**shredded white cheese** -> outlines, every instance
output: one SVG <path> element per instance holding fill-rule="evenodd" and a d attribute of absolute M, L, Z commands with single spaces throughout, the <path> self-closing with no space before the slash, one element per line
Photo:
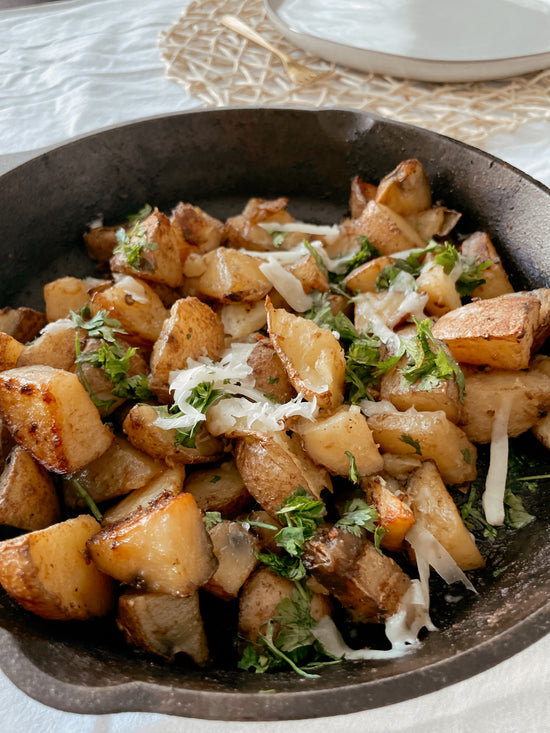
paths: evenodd
<path fill-rule="evenodd" d="M 492 426 L 490 450 L 490 463 L 486 479 L 485 490 L 482 497 L 482 504 L 487 522 L 494 526 L 503 525 L 505 516 L 504 501 L 508 463 L 508 427 L 513 398 L 513 394 L 509 392 L 503 394 L 495 413 Z"/>
<path fill-rule="evenodd" d="M 274 222 L 262 222 L 258 224 L 268 232 L 274 231 L 281 232 L 297 232 L 310 235 L 325 236 L 329 242 L 333 243 L 340 234 L 340 230 L 338 225 L 318 225 L 302 222 L 293 222 L 282 223 Z"/>
<path fill-rule="evenodd" d="M 302 313 L 310 309 L 313 305 L 314 301 L 311 295 L 305 293 L 301 282 L 278 262 L 274 260 L 270 260 L 261 264 L 259 268 L 272 284 L 277 291 L 286 301 L 295 312 Z"/>
<path fill-rule="evenodd" d="M 329 654 L 337 658 L 343 658 L 349 660 L 378 660 L 398 657 L 409 651 L 410 647 L 403 645 L 397 645 L 390 650 L 375 650 L 367 648 L 353 650 L 344 641 L 334 622 L 329 616 L 324 616 L 311 631 L 313 635 L 325 650 Z"/>
<path fill-rule="evenodd" d="M 128 275 L 117 277 L 115 274 L 114 279 L 116 286 L 132 297 L 136 302 L 144 304 L 149 302 L 143 285 L 136 279 Z"/>

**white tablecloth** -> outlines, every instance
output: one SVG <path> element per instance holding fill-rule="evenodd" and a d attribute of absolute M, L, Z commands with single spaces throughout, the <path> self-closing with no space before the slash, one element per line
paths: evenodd
<path fill-rule="evenodd" d="M 189 0 L 157 0 L 147 3 L 124 0 L 74 0 L 0 12 L 0 172 L 44 147 L 99 128 L 141 117 L 200 107 L 199 101 L 186 96 L 181 87 L 166 79 L 156 45 L 157 33 L 171 26 Z M 393 706 L 328 719 L 260 724 L 263 731 L 282 733 L 312 733 L 330 728 L 335 733 L 404 733 L 515 732 L 542 733 L 550 730 L 550 636 L 490 670 L 437 692 Z M 0 674 L 0 730 L 10 733 L 162 733 L 190 732 L 209 733 L 257 730 L 259 724 L 190 720 L 150 714 L 122 714 L 86 717 L 52 710 L 28 698 Z M 483 147 L 550 186 L 550 122 L 537 122 L 524 126 L 514 134 L 490 138 Z"/>

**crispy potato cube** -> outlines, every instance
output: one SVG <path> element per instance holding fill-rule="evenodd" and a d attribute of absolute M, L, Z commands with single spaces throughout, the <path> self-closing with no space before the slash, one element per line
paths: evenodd
<path fill-rule="evenodd" d="M 295 397 L 296 392 L 289 379 L 286 371 L 280 359 L 269 338 L 263 338 L 254 348 L 247 361 L 248 365 L 252 367 L 255 381 L 255 387 L 263 393 L 272 395 L 279 403 L 284 403 Z"/>
<path fill-rule="evenodd" d="M 380 384 L 380 399 L 389 400 L 399 411 L 405 411 L 412 407 L 419 411 L 435 411 L 442 410 L 451 422 L 458 422 L 461 410 L 461 403 L 459 397 L 459 391 L 456 379 L 450 379 L 440 380 L 438 384 L 428 389 L 422 389 L 418 386 L 418 382 L 412 384 L 403 377 L 400 370 L 407 363 L 404 357 L 396 366 L 382 377 Z"/>
<path fill-rule="evenodd" d="M 449 421 L 443 411 L 421 412 L 412 409 L 405 412 L 387 413 L 374 415 L 367 419 L 374 437 L 383 453 L 387 452 L 398 455 L 414 454 L 418 452 L 422 460 L 434 460 L 446 484 L 458 484 L 473 480 L 476 476 L 476 466 L 477 454 L 475 446 L 470 442 L 464 431 Z"/>
<path fill-rule="evenodd" d="M 325 466 L 331 473 L 349 477 L 350 469 L 350 452 L 355 459 L 355 465 L 360 476 L 367 476 L 383 469 L 383 461 L 365 417 L 356 405 L 339 407 L 334 413 L 327 416 L 320 416 L 312 422 L 303 419 L 295 429 L 299 434 L 305 451 L 315 463 Z"/>
<path fill-rule="evenodd" d="M 404 537 L 408 531 L 414 524 L 416 520 L 412 511 L 404 502 L 389 489 L 385 480 L 377 474 L 364 479 L 360 484 L 365 492 L 367 502 L 375 507 L 378 513 L 378 522 L 386 531 L 381 540 L 381 546 L 392 552 L 397 552 L 402 549 Z"/>
<path fill-rule="evenodd" d="M 446 273 L 443 266 L 439 264 L 432 263 L 430 267 L 423 270 L 416 280 L 418 290 L 427 294 L 428 298 L 426 305 L 424 306 L 427 313 L 432 316 L 439 317 L 452 310 L 461 307 L 462 303 L 461 298 L 456 289 L 455 281 L 451 275 Z"/>
<path fill-rule="evenodd" d="M 431 193 L 429 181 L 422 164 L 416 159 L 409 159 L 398 164 L 396 168 L 385 176 L 379 183 L 375 199 L 377 203 L 385 205 L 401 216 L 406 216 L 431 208 Z"/>
<path fill-rule="evenodd" d="M 137 449 L 124 438 L 115 436 L 111 445 L 103 454 L 80 470 L 74 472 L 64 478 L 63 487 L 65 504 L 69 510 L 86 507 L 86 503 L 74 486 L 73 481 L 77 481 L 96 503 L 101 503 L 144 487 L 152 479 L 160 474 L 165 469 L 165 465 Z"/>
<path fill-rule="evenodd" d="M 424 248 L 425 244 L 419 235 L 404 218 L 383 204 L 371 200 L 367 204 L 360 216 L 348 226 L 348 233 L 366 236 L 382 255 L 389 255 L 416 247 Z"/>
<path fill-rule="evenodd" d="M 46 309 L 46 317 L 49 322 L 57 321 L 68 317 L 71 310 L 75 312 L 79 311 L 90 300 L 89 286 L 84 280 L 74 277 L 66 276 L 50 282 L 45 285 L 43 289 L 44 298 Z"/>
<path fill-rule="evenodd" d="M 15 446 L 7 457 L 3 471 L 0 475 L 0 523 L 30 531 L 46 528 L 60 520 L 60 508 L 55 487 L 47 471 L 39 464 L 21 446 Z"/>
<path fill-rule="evenodd" d="M 61 319 L 46 325 L 38 337 L 24 347 L 17 361 L 17 367 L 24 367 L 34 365 L 47 365 L 56 369 L 71 370 L 76 358 L 76 331 L 73 322 L 69 319 Z M 83 331 L 78 333 L 84 338 Z"/>
<path fill-rule="evenodd" d="M 260 262 L 254 257 L 239 251 L 223 247 L 219 247 L 203 256 L 202 260 L 205 267 L 204 272 L 196 278 L 189 278 L 185 287 L 191 289 L 190 293 L 204 299 L 221 303 L 248 302 L 255 302 L 264 298 L 272 288 L 271 283 L 260 270 Z"/>
<path fill-rule="evenodd" d="M 0 372 L 0 409 L 15 440 L 48 470 L 57 473 L 70 473 L 80 469 L 103 454 L 111 444 L 113 437 L 108 427 L 102 424 L 99 414 L 86 391 L 74 374 L 47 366 L 30 366 Z"/>
<path fill-rule="evenodd" d="M 126 518 L 135 511 L 151 508 L 161 496 L 176 496 L 182 492 L 185 475 L 185 471 L 183 467 L 165 470 L 156 475 L 143 487 L 134 489 L 123 499 L 107 511 L 103 516 L 102 525 L 113 524 Z"/>
<path fill-rule="evenodd" d="M 215 361 L 219 360 L 224 349 L 224 332 L 221 320 L 208 305 L 193 297 L 176 300 L 170 311 L 170 315 L 164 323 L 158 339 L 154 345 L 150 363 L 151 368 L 150 387 L 163 402 L 172 402 L 169 386 L 169 373 L 186 368 L 188 358 L 195 359 L 201 356 L 207 356 Z"/>
<path fill-rule="evenodd" d="M 120 321 L 122 328 L 126 331 L 125 340 L 134 345 L 150 348 L 159 336 L 165 319 L 168 317 L 168 312 L 157 294 L 144 282 L 129 276 L 124 276 L 109 288 L 94 293 L 91 302 L 91 311 L 93 316 L 103 309 L 109 316 Z"/>
<path fill-rule="evenodd" d="M 390 557 L 380 554 L 370 540 L 363 540 L 346 530 L 327 526 L 319 529 L 312 539 L 306 542 L 302 559 L 306 568 L 321 585 L 334 595 L 347 610 L 356 622 L 380 621 L 395 613 L 403 596 L 410 586 L 410 579 Z"/>
<path fill-rule="evenodd" d="M 433 327 L 432 332 L 435 337 L 447 343 L 454 357 L 458 362 L 507 369 L 525 369 L 529 363 L 541 308 L 540 299 L 535 295 L 525 293 L 521 297 L 517 294 L 509 294 L 485 300 L 475 301 L 447 313 L 438 320 Z"/>
<path fill-rule="evenodd" d="M 236 303 L 223 305 L 219 311 L 219 316 L 222 322 L 225 334 L 235 340 L 244 339 L 251 334 L 265 328 L 267 316 L 264 302 L 260 300 L 254 303 Z"/>
<path fill-rule="evenodd" d="M 91 229 L 83 234 L 84 241 L 88 255 L 93 259 L 103 263 L 107 263 L 111 257 L 114 249 L 118 245 L 117 234 L 117 230 L 126 228 L 120 225 L 112 226 L 98 226 Z"/>
<path fill-rule="evenodd" d="M 165 462 L 171 467 L 183 464 L 209 463 L 221 458 L 224 452 L 224 443 L 210 435 L 205 427 L 196 435 L 195 448 L 175 444 L 175 430 L 166 430 L 155 425 L 158 414 L 152 406 L 144 404 L 136 404 L 131 408 L 123 422 L 123 429 L 131 443 L 137 448 L 152 457 Z"/>
<path fill-rule="evenodd" d="M 112 272 L 119 272 L 146 280 L 166 285 L 173 288 L 179 288 L 183 283 L 182 265 L 190 249 L 184 238 L 180 227 L 176 222 L 172 222 L 162 213 L 155 209 L 149 216 L 130 230 L 126 235 L 129 239 L 130 246 L 144 244 L 138 255 L 138 261 L 130 263 L 125 251 L 116 251 L 110 259 L 110 267 Z"/>
<path fill-rule="evenodd" d="M 491 265 L 481 273 L 485 283 L 477 287 L 472 293 L 472 297 L 485 299 L 499 296 L 504 294 L 513 292 L 513 288 L 504 269 L 498 254 L 488 235 L 483 232 L 476 232 L 463 241 L 461 247 L 461 252 L 463 256 L 481 261 L 491 260 Z"/>
<path fill-rule="evenodd" d="M 306 255 L 295 264 L 288 267 L 288 271 L 292 274 L 301 282 L 304 292 L 308 294 L 316 290 L 320 292 L 326 292 L 329 288 L 327 277 L 320 269 L 312 255 Z"/>
<path fill-rule="evenodd" d="M 286 598 L 291 598 L 294 588 L 293 582 L 278 575 L 266 566 L 262 566 L 251 575 L 244 585 L 240 595 L 239 612 L 239 635 L 253 643 L 263 631 L 265 623 L 277 614 L 277 605 Z M 323 617 L 330 614 L 332 609 L 329 600 L 323 595 L 314 593 L 311 602 L 310 612 L 313 619 L 318 621 Z"/>
<path fill-rule="evenodd" d="M 182 232 L 184 239 L 190 244 L 197 248 L 200 253 L 203 254 L 217 248 L 221 244 L 224 231 L 223 223 L 217 219 L 209 215 L 201 209 L 188 203 L 180 202 L 173 211 L 173 219 L 179 226 Z"/>
<path fill-rule="evenodd" d="M 465 526 L 456 505 L 447 490 L 435 463 L 426 460 L 411 476 L 407 484 L 407 495 L 410 506 L 419 525 L 429 530 L 432 534 L 448 552 L 462 570 L 471 570 L 482 567 L 485 563 L 470 533 Z"/>
<path fill-rule="evenodd" d="M 100 570 L 126 584 L 137 586 L 142 590 L 179 596 L 189 596 L 200 586 L 207 582 L 217 568 L 217 561 L 213 553 L 211 542 L 202 519 L 202 515 L 191 495 L 186 493 L 173 496 L 163 495 L 153 505 L 138 511 L 117 523 L 105 527 L 91 537 L 87 543 L 88 552 Z"/>
<path fill-rule="evenodd" d="M 0 371 L 14 368 L 17 364 L 18 359 L 25 348 L 24 345 L 8 334 L 4 332 L 0 332 Z"/>
<path fill-rule="evenodd" d="M 249 218 L 241 214 L 227 219 L 224 226 L 224 233 L 223 237 L 228 247 L 239 249 L 243 248 L 254 251 L 270 251 L 275 249 L 272 236 L 267 230 L 255 223 L 251 222 Z"/>
<path fill-rule="evenodd" d="M 459 425 L 474 443 L 489 443 L 495 414 L 504 398 L 511 395 L 511 408 L 508 423 L 508 434 L 512 437 L 517 436 L 533 427 L 550 408 L 550 375 L 534 368 L 524 371 L 514 371 L 506 370 L 484 371 L 467 370 L 465 374 L 466 388 L 462 413 Z"/>
<path fill-rule="evenodd" d="M 128 644 L 172 662 L 176 654 L 183 653 L 191 658 L 198 665 L 205 665 L 209 658 L 208 644 L 200 611 L 198 592 L 186 597 L 177 597 L 167 594 L 141 592 L 132 590 L 121 594 L 118 603 L 117 625 Z"/>
<path fill-rule="evenodd" d="M 272 342 L 294 388 L 308 400 L 316 399 L 319 407 L 334 408 L 343 403 L 344 393 L 345 359 L 343 350 L 333 333 L 329 330 L 318 326 L 312 321 L 290 313 L 283 309 L 274 309 L 269 299 L 266 304 L 268 319 L 268 331 Z"/>
<path fill-rule="evenodd" d="M 224 518 L 233 519 L 244 510 L 251 502 L 251 497 L 233 459 L 216 465 L 198 469 L 189 474 L 184 485 L 185 490 L 193 495 L 200 509 L 205 512 L 210 511 L 220 512 Z"/>
<path fill-rule="evenodd" d="M 82 620 L 105 615 L 111 610 L 114 602 L 114 591 L 112 579 L 100 572 L 86 555 L 86 542 L 100 526 L 89 514 L 77 517 L 0 543 L 0 583 L 6 592 L 26 609 L 46 619 L 67 620 Z"/>
<path fill-rule="evenodd" d="M 321 491 L 325 488 L 331 489 L 332 485 L 329 475 L 325 469 L 315 464 L 303 451 L 298 436 L 289 437 L 284 431 L 273 433 L 251 433 L 235 441 L 235 458 L 237 467 L 249 492 L 269 514 L 274 514 L 284 501 L 300 486 L 315 498 L 320 498 Z"/>
<path fill-rule="evenodd" d="M 378 277 L 384 268 L 394 263 L 395 259 L 388 255 L 375 258 L 361 265 L 350 272 L 345 278 L 346 287 L 353 293 L 376 292 L 376 282 Z"/>
<path fill-rule="evenodd" d="M 258 563 L 255 553 L 259 551 L 259 542 L 255 536 L 239 523 L 225 520 L 216 524 L 210 529 L 209 533 L 213 546 L 214 553 L 218 560 L 219 564 L 217 569 L 205 586 L 205 590 L 225 600 L 237 597 L 241 588 Z"/>
<path fill-rule="evenodd" d="M 46 324 L 46 318 L 45 314 L 30 308 L 22 307 L 16 309 L 6 307 L 0 310 L 0 331 L 8 334 L 23 344 L 34 339 Z"/>
<path fill-rule="evenodd" d="M 349 207 L 352 218 L 358 218 L 369 201 L 376 198 L 377 186 L 371 183 L 365 181 L 359 176 L 357 175 L 352 178 L 350 192 Z"/>

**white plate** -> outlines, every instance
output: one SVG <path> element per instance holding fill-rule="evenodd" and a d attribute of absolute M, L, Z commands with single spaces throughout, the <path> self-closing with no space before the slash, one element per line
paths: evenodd
<path fill-rule="evenodd" d="M 429 81 L 452 82 L 502 78 L 550 67 L 550 0 L 264 0 L 269 17 L 287 39 L 299 47 L 328 60 L 364 71 Z"/>

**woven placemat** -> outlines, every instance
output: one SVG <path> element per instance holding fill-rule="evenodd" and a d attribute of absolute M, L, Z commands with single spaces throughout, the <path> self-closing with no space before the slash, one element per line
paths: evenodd
<path fill-rule="evenodd" d="M 550 118 L 550 69 L 535 73 L 492 82 L 452 83 L 427 83 L 356 71 L 332 64 L 299 51 L 282 36 L 268 18 L 262 0 L 198 0 L 190 3 L 177 22 L 159 37 L 159 47 L 168 77 L 180 83 L 190 95 L 203 101 L 207 106 L 272 105 L 297 105 L 317 107 L 343 107 L 368 110 L 385 117 L 430 129 L 474 145 L 497 133 L 511 133 L 527 122 Z M 237 15 L 272 43 L 319 72 L 330 72 L 328 78 L 309 87 L 295 88 L 286 76 L 279 61 L 270 53 L 240 37 L 220 24 L 219 19 L 224 14 Z"/>

